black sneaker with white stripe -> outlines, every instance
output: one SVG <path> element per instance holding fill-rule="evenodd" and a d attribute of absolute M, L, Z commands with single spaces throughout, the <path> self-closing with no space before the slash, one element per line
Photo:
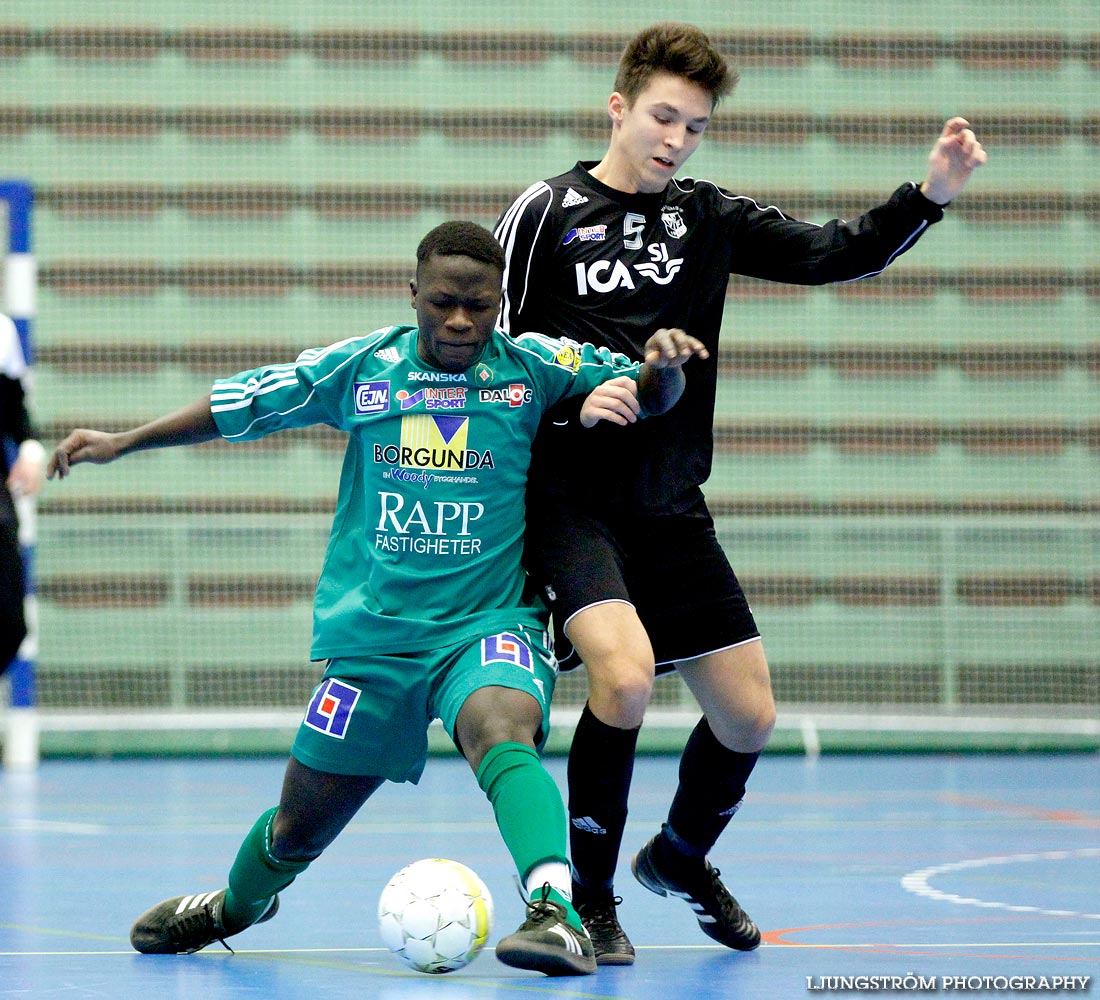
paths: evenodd
<path fill-rule="evenodd" d="M 658 842 L 662 835 L 658 834 L 641 849 L 631 863 L 632 872 L 641 885 L 660 896 L 674 896 L 685 900 L 693 910 L 703 932 L 713 939 L 732 949 L 746 952 L 756 949 L 761 941 L 760 931 L 720 880 L 720 872 L 704 859 L 696 863 L 673 867 L 666 862 L 662 867 Z"/>
<path fill-rule="evenodd" d="M 217 940 L 232 952 L 224 939 L 242 930 L 226 931 L 223 920 L 226 889 L 216 891 L 176 897 L 163 901 L 141 915 L 131 929 L 130 938 L 132 946 L 139 952 L 146 954 L 189 954 L 198 951 Z M 274 917 L 278 909 L 278 896 L 274 896 L 261 916 L 254 923 L 263 923 Z"/>
<path fill-rule="evenodd" d="M 527 918 L 517 931 L 501 940 L 495 948 L 496 957 L 505 964 L 513 967 L 541 972 L 549 976 L 583 975 L 595 973 L 597 966 L 593 945 L 586 932 L 577 929 L 567 922 L 565 906 L 548 899 L 550 885 L 542 886 L 540 895 L 527 903 Z"/>

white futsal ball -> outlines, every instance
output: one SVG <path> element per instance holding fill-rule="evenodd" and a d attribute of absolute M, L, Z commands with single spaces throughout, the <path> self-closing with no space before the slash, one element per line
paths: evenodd
<path fill-rule="evenodd" d="M 483 947 L 491 931 L 493 908 L 490 892 L 478 875 L 467 866 L 452 860 L 433 858 L 415 862 L 399 870 L 382 890 L 378 905 L 379 928 L 383 942 L 404 964 L 419 972 L 437 974 L 455 971 L 467 965 Z"/>

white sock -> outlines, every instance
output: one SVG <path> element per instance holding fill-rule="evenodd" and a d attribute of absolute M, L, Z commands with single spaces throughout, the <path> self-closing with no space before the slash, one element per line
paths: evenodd
<path fill-rule="evenodd" d="M 567 864 L 560 862 L 545 862 L 534 867 L 529 874 L 525 886 L 529 899 L 536 894 L 541 887 L 547 883 L 567 900 L 572 900 L 572 881 L 570 868 Z"/>

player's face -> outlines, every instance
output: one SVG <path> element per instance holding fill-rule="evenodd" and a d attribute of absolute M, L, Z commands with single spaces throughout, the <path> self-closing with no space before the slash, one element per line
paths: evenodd
<path fill-rule="evenodd" d="M 477 362 L 493 331 L 501 300 L 502 273 L 493 265 L 456 254 L 439 255 L 435 254 L 420 263 L 415 281 L 411 281 L 412 305 L 416 312 L 419 330 L 418 353 L 422 360 L 444 371 L 462 371 Z"/>
<path fill-rule="evenodd" d="M 609 110 L 613 123 L 612 149 L 615 154 L 615 176 L 609 181 L 613 186 L 629 192 L 654 193 L 662 191 L 678 170 L 697 148 L 709 123 L 713 107 L 711 95 L 701 86 L 676 75 L 660 73 L 655 74 L 631 104 L 618 92 L 609 99 Z"/>

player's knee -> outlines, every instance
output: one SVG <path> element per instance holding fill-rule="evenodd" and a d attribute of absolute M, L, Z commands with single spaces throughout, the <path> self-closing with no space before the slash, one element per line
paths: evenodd
<path fill-rule="evenodd" d="M 460 711 L 456 724 L 456 734 L 461 751 L 475 772 L 489 750 L 502 743 L 516 743 L 535 748 L 542 721 L 542 709 L 533 698 L 523 693 L 504 689 L 481 689 L 469 698 Z"/>
<path fill-rule="evenodd" d="M 273 819 L 271 833 L 271 852 L 275 858 L 284 861 L 311 861 L 319 857 L 336 835 L 323 826 L 308 827 L 286 819 L 280 810 Z"/>
<path fill-rule="evenodd" d="M 463 734 L 463 747 L 467 752 L 467 756 L 474 752 L 480 758 L 492 748 L 502 743 L 517 743 L 533 746 L 540 720 L 533 717 L 508 715 L 497 717 L 482 717 Z"/>
<path fill-rule="evenodd" d="M 641 724 L 652 693 L 654 678 L 654 667 L 652 658 L 624 659 L 602 663 L 598 669 L 589 668 L 589 708 L 605 724 L 621 728 L 635 728 Z"/>
<path fill-rule="evenodd" d="M 776 711 L 774 701 L 769 698 L 760 700 L 751 706 L 738 706 L 737 710 L 722 714 L 708 713 L 708 722 L 715 736 L 726 748 L 739 753 L 755 753 L 764 749 L 770 738 L 776 722 Z"/>
<path fill-rule="evenodd" d="M 772 734 L 776 723 L 776 710 L 774 701 L 769 700 L 767 704 L 760 706 L 752 721 L 752 727 L 749 734 L 749 740 L 752 746 L 751 752 L 757 752 L 764 749 Z"/>

